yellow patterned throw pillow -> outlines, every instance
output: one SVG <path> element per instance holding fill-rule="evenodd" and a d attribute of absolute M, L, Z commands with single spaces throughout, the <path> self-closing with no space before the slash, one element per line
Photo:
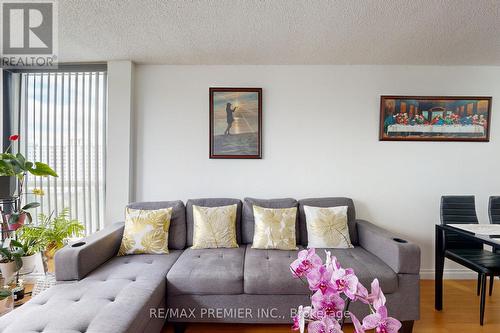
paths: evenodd
<path fill-rule="evenodd" d="M 330 207 L 324 208 L 320 207 L 304 206 L 304 211 L 306 219 L 308 238 L 308 248 L 351 248 L 353 247 L 350 240 L 349 234 L 347 213 L 348 207 L 346 206 Z"/>
<path fill-rule="evenodd" d="M 255 223 L 255 227 L 252 248 L 263 249 L 296 250 L 296 223 L 297 207 L 277 209 L 260 207 L 254 205 L 253 210 Z"/>
<path fill-rule="evenodd" d="M 156 210 L 145 210 L 126 208 L 125 228 L 118 256 L 133 254 L 168 254 L 168 234 L 172 212 L 172 208 L 168 208 Z"/>
<path fill-rule="evenodd" d="M 215 207 L 204 207 L 193 205 L 193 218 L 194 222 L 193 231 L 193 249 L 218 248 L 234 248 L 238 247 L 236 236 L 236 224 L 237 204 L 232 205 Z"/>

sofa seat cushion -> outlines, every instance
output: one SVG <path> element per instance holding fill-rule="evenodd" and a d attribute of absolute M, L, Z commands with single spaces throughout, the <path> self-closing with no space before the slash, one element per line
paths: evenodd
<path fill-rule="evenodd" d="M 244 290 L 245 294 L 262 294 L 301 295 L 310 293 L 307 287 L 298 279 L 292 277 L 289 266 L 297 257 L 298 252 L 304 248 L 299 245 L 299 250 L 252 249 L 251 245 L 247 245 L 245 257 L 244 276 Z"/>
<path fill-rule="evenodd" d="M 376 256 L 361 247 L 357 246 L 351 249 L 316 249 L 317 252 L 324 261 L 325 257 L 325 250 L 330 251 L 332 255 L 336 257 L 343 268 L 352 268 L 362 284 L 370 291 L 370 286 L 374 278 L 377 278 L 384 293 L 389 294 L 396 292 L 398 288 L 398 276 L 388 265 Z"/>
<path fill-rule="evenodd" d="M 193 249 L 189 248 L 184 251 L 167 275 L 167 291 L 169 295 L 210 295 L 233 294 L 239 294 L 243 293 L 243 267 L 244 263 L 245 247 L 227 249 L 223 248 L 215 249 Z"/>
<path fill-rule="evenodd" d="M 173 251 L 167 255 L 135 255 L 113 258 L 91 274 L 86 278 L 78 282 L 59 284 L 38 295 L 21 307 L 0 318 L 0 332 L 5 333 L 37 332 L 54 333 L 73 332 L 102 333 L 143 332 L 150 320 L 149 314 L 150 308 L 155 308 L 164 302 L 165 294 L 165 274 L 179 256 L 182 251 Z"/>
<path fill-rule="evenodd" d="M 298 279 L 293 277 L 290 271 L 289 265 L 296 259 L 299 251 L 303 249 L 302 247 L 295 251 L 267 250 L 252 249 L 250 244 L 246 249 L 244 272 L 244 292 L 247 294 L 270 294 L 293 295 L 310 294 L 309 289 Z M 377 277 L 384 293 L 389 294 L 395 292 L 398 287 L 398 278 L 396 273 L 388 266 L 377 257 L 360 247 L 348 249 L 330 249 L 332 255 L 336 256 L 343 267 L 348 268 L 353 268 L 361 283 L 370 290 L 371 281 Z M 324 249 L 316 249 L 317 252 L 324 262 L 325 258 Z"/>

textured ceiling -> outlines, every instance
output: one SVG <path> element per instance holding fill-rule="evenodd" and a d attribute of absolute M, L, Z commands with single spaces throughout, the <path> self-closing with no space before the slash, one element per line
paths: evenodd
<path fill-rule="evenodd" d="M 500 0 L 302 0 L 201 0 L 197 1 L 123 0 L 59 0 L 59 59 L 64 62 L 117 60 L 130 59 L 139 63 L 174 64 L 359 64 L 500 65 Z"/>

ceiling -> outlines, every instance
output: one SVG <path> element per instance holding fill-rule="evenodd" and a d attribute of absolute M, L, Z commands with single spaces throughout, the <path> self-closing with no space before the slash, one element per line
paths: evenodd
<path fill-rule="evenodd" d="M 63 62 L 100 61 L 130 59 L 138 63 L 167 64 L 377 64 L 440 65 L 500 65 L 500 0 L 259 0 L 191 0 L 171 1 L 149 0 L 61 0 L 59 4 L 59 60 Z"/>

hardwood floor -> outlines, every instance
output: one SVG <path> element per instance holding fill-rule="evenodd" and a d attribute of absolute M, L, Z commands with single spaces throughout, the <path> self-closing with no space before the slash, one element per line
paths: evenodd
<path fill-rule="evenodd" d="M 434 311 L 434 280 L 422 280 L 421 285 L 421 319 L 415 323 L 414 333 L 469 333 L 473 332 L 484 333 L 500 333 L 500 280 L 495 281 L 496 290 L 491 298 L 487 296 L 485 318 L 485 323 L 482 328 L 479 324 L 479 299 L 476 295 L 476 280 L 446 280 L 444 284 L 444 290 L 443 311 Z M 230 333 L 234 332 L 241 333 L 291 333 L 290 325 L 247 325 L 191 324 L 186 328 L 186 333 L 214 333 L 219 332 Z M 169 324 L 163 333 L 174 333 L 172 328 Z M 348 327 L 344 332 L 349 333 L 353 332 L 352 327 Z"/>

